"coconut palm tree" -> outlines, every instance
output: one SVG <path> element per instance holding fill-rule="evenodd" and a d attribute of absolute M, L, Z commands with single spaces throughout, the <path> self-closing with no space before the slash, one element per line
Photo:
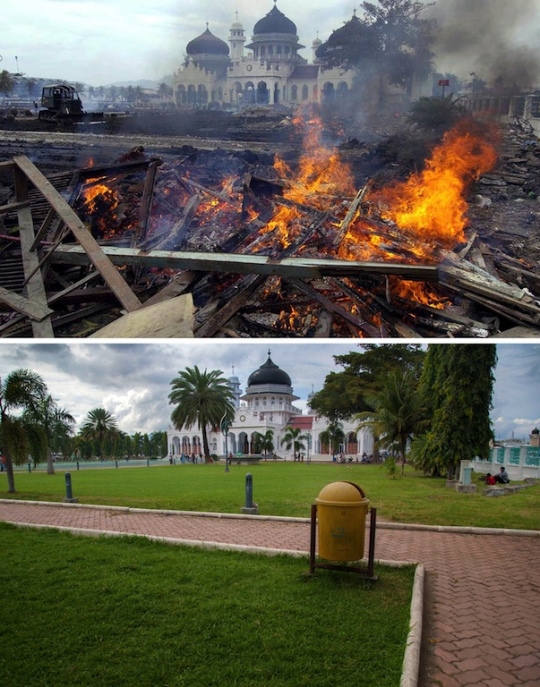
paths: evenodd
<path fill-rule="evenodd" d="M 258 432 L 255 435 L 255 444 L 257 448 L 257 452 L 264 452 L 266 461 L 268 452 L 274 450 L 274 432 L 272 429 L 268 429 L 264 435 Z"/>
<path fill-rule="evenodd" d="M 75 422 L 75 418 L 66 410 L 58 407 L 51 395 L 47 395 L 46 397 L 40 400 L 38 404 L 25 410 L 24 416 L 30 423 L 34 423 L 38 426 L 42 428 L 45 442 L 45 449 L 47 461 L 47 474 L 55 474 L 52 453 L 53 444 L 60 441 L 72 433 Z"/>
<path fill-rule="evenodd" d="M 362 421 L 358 428 L 369 427 L 375 436 L 380 437 L 380 446 L 396 447 L 401 457 L 403 475 L 407 445 L 414 435 L 421 433 L 429 427 L 429 421 L 426 417 L 426 409 L 423 405 L 421 397 L 417 390 L 417 383 L 411 373 L 407 371 L 394 373 L 387 378 L 381 391 L 377 394 L 367 398 L 368 403 L 372 406 L 373 410 L 358 414 L 356 418 Z"/>
<path fill-rule="evenodd" d="M 326 429 L 320 434 L 320 438 L 321 442 L 329 447 L 332 453 L 333 460 L 339 449 L 340 445 L 344 442 L 345 436 L 342 423 L 336 420 L 329 422 Z"/>
<path fill-rule="evenodd" d="M 233 391 L 227 379 L 222 376 L 223 372 L 219 370 L 201 372 L 196 365 L 192 368 L 188 367 L 183 371 L 179 372 L 179 377 L 174 378 L 171 383 L 173 389 L 169 395 L 169 404 L 177 405 L 170 416 L 176 429 L 180 430 L 184 427 L 189 427 L 197 424 L 202 433 L 205 461 L 210 462 L 210 454 L 208 440 L 208 426 L 218 427 L 223 416 L 232 421 L 235 412 Z"/>
<path fill-rule="evenodd" d="M 26 421 L 20 416 L 12 414 L 17 411 L 36 408 L 45 396 L 47 388 L 42 378 L 31 370 L 19 369 L 8 374 L 4 379 L 0 379 L 0 425 L 7 475 L 9 493 L 15 493 L 13 463 L 20 464 L 26 461 L 31 450 L 35 454 L 39 449 L 39 445 L 36 441 L 40 434 L 36 427 Z"/>
<path fill-rule="evenodd" d="M 86 419 L 81 427 L 80 432 L 83 438 L 96 441 L 98 446 L 100 460 L 103 460 L 103 451 L 105 439 L 114 435 L 119 431 L 117 425 L 116 420 L 110 412 L 102 408 L 96 408 L 88 412 Z"/>
<path fill-rule="evenodd" d="M 303 441 L 308 439 L 307 434 L 302 434 L 300 428 L 294 428 L 291 426 L 287 426 L 284 431 L 284 435 L 281 441 L 281 445 L 285 445 L 287 451 L 293 448 L 294 460 L 296 460 L 298 454 L 306 448 Z"/>
<path fill-rule="evenodd" d="M 0 93 L 8 95 L 13 92 L 16 82 L 12 75 L 6 70 L 2 70 L 0 73 Z"/>

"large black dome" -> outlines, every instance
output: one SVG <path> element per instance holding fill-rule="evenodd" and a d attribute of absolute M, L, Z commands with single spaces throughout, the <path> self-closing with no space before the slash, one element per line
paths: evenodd
<path fill-rule="evenodd" d="M 268 360 L 257 370 L 250 375 L 248 379 L 248 387 L 255 385 L 266 385 L 270 384 L 275 385 L 282 385 L 291 386 L 291 380 L 288 374 L 271 361 L 270 354 L 269 355 Z"/>
<path fill-rule="evenodd" d="M 203 54 L 229 56 L 229 47 L 225 42 L 212 34 L 207 27 L 205 32 L 188 43 L 186 47 L 186 53 L 191 56 Z"/>
<path fill-rule="evenodd" d="M 281 33 L 282 34 L 289 34 L 296 35 L 297 31 L 296 25 L 289 19 L 274 5 L 273 9 L 263 18 L 255 24 L 253 34 L 255 35 Z"/>

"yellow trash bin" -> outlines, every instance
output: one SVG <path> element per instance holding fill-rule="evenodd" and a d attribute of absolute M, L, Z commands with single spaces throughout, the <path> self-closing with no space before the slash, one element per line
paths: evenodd
<path fill-rule="evenodd" d="M 324 487 L 316 498 L 318 522 L 318 551 L 321 558 L 333 561 L 354 561 L 363 559 L 364 553 L 366 518 L 369 502 L 361 487 L 351 482 L 334 482 Z"/>

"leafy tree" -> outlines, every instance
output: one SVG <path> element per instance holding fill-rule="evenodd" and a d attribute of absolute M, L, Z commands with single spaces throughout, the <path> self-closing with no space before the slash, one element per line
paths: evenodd
<path fill-rule="evenodd" d="M 385 446 L 393 450 L 397 450 L 401 458 L 403 474 L 406 459 L 407 445 L 414 435 L 423 431 L 427 428 L 426 410 L 422 403 L 422 398 L 417 389 L 417 381 L 410 371 L 397 371 L 386 378 L 381 391 L 368 398 L 373 410 L 358 414 L 357 418 L 362 421 L 359 428 L 369 427 L 381 446 Z"/>
<path fill-rule="evenodd" d="M 55 474 L 52 452 L 54 445 L 60 442 L 72 433 L 75 422 L 75 418 L 66 410 L 59 407 L 54 400 L 51 395 L 47 395 L 36 404 L 26 409 L 24 414 L 26 420 L 37 425 L 42 428 L 44 438 L 47 463 L 47 474 Z"/>
<path fill-rule="evenodd" d="M 202 433 L 205 460 L 210 463 L 210 454 L 207 429 L 209 426 L 218 427 L 222 417 L 225 416 L 232 421 L 235 412 L 234 403 L 234 395 L 227 379 L 222 376 L 223 372 L 219 370 L 201 372 L 198 367 L 194 366 L 179 373 L 179 377 L 172 379 L 171 384 L 173 389 L 169 395 L 169 404 L 176 404 L 176 408 L 172 411 L 171 418 L 176 429 L 181 430 L 184 426 L 189 427 L 197 424 Z"/>
<path fill-rule="evenodd" d="M 80 430 L 81 435 L 86 439 L 96 441 L 100 460 L 103 460 L 104 452 L 104 446 L 105 440 L 117 434 L 119 430 L 118 429 L 116 420 L 110 412 L 102 408 L 95 408 L 89 412 Z"/>
<path fill-rule="evenodd" d="M 433 54 L 430 49 L 435 37 L 434 35 L 436 24 L 433 20 L 420 19 L 421 12 L 435 3 L 426 4 L 415 0 L 378 0 L 377 4 L 370 2 L 362 3 L 368 25 L 379 35 L 382 48 L 381 57 L 381 69 L 391 83 L 410 89 L 414 75 L 424 78 L 428 76 L 432 69 Z"/>
<path fill-rule="evenodd" d="M 287 451 L 293 448 L 294 460 L 296 460 L 300 452 L 306 449 L 305 445 L 303 441 L 308 439 L 307 435 L 301 433 L 301 428 L 294 428 L 291 426 L 287 426 L 284 431 L 284 435 L 281 441 L 281 445 L 285 445 Z"/>
<path fill-rule="evenodd" d="M 142 441 L 143 453 L 145 457 L 157 457 L 157 455 L 153 453 L 152 448 L 152 444 L 149 437 L 147 433 L 146 432 L 143 436 Z"/>
<path fill-rule="evenodd" d="M 345 436 L 342 423 L 338 421 L 331 421 L 326 428 L 320 435 L 320 439 L 322 443 L 330 447 L 333 459 L 338 450 L 340 445 L 344 442 Z"/>
<path fill-rule="evenodd" d="M 39 437 L 34 430 L 22 417 L 14 415 L 14 412 L 36 408 L 45 396 L 47 388 L 42 378 L 31 370 L 19 369 L 8 374 L 4 379 L 0 379 L 0 427 L 2 432 L 3 452 L 5 458 L 9 493 L 15 493 L 13 463 L 20 464 L 25 462 L 30 451 L 39 450 L 39 446 L 36 441 Z"/>
<path fill-rule="evenodd" d="M 425 436 L 413 443 L 412 457 L 416 466 L 433 475 L 447 473 L 449 478 L 453 477 L 460 460 L 470 460 L 475 457 L 488 458 L 490 441 L 493 437 L 490 415 L 494 381 L 493 370 L 497 361 L 496 345 L 492 344 L 479 345 L 463 344 L 448 345 L 434 344 L 429 346 L 420 385 L 420 390 L 429 413 L 430 423 Z"/>
<path fill-rule="evenodd" d="M 364 352 L 355 352 L 333 357 L 336 363 L 345 369 L 341 372 L 332 372 L 326 377 L 323 389 L 315 394 L 310 402 L 311 408 L 320 415 L 328 418 L 331 422 L 348 419 L 357 413 L 371 409 L 366 397 L 380 390 L 386 377 L 393 372 L 399 370 L 409 370 L 417 380 L 420 376 L 425 353 L 419 345 L 409 344 L 365 344 L 360 346 Z"/>
<path fill-rule="evenodd" d="M 138 459 L 142 449 L 142 434 L 137 432 L 132 437 L 132 449 L 136 459 Z"/>
<path fill-rule="evenodd" d="M 414 76 L 426 78 L 432 69 L 433 54 L 430 48 L 433 43 L 436 24 L 434 21 L 421 19 L 420 15 L 429 5 L 413 0 L 379 0 L 377 4 L 370 2 L 363 2 L 364 18 L 360 19 L 355 15 L 347 24 L 333 33 L 327 42 L 321 45 L 317 51 L 317 55 L 326 67 L 358 68 L 362 79 L 366 75 L 377 74 L 379 81 L 380 100 L 384 100 L 384 85 L 386 80 L 393 84 L 406 87 L 410 96 Z"/>
<path fill-rule="evenodd" d="M 264 434 L 257 432 L 255 436 L 255 440 L 256 452 L 260 453 L 264 451 L 265 458 L 266 460 L 268 452 L 274 450 L 274 432 L 272 429 L 268 429 Z"/>

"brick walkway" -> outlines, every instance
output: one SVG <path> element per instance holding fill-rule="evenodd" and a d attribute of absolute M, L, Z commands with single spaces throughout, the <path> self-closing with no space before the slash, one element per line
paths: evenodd
<path fill-rule="evenodd" d="M 426 606 L 420 681 L 421 687 L 495 687 L 515 686 L 539 687 L 540 680 L 540 537 L 466 534 L 430 530 L 406 529 L 389 529 L 378 527 L 375 555 L 377 559 L 422 562 L 426 569 Z M 0 501 L 0 521 L 150 535 L 178 539 L 301 551 L 307 551 L 309 546 L 309 525 L 305 522 L 140 512 L 122 510 L 30 504 Z"/>

